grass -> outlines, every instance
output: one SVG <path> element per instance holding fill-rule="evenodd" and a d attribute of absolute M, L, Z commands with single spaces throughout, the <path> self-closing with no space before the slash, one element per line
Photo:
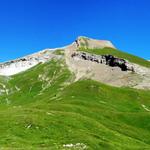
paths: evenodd
<path fill-rule="evenodd" d="M 136 56 L 134 56 L 125 52 L 115 49 L 111 48 L 106 48 L 108 47 L 101 49 L 96 49 L 98 48 L 92 49 L 87 49 L 82 47 L 78 50 L 88 52 L 94 54 L 101 55 L 110 54 L 115 56 L 118 57 L 126 59 L 131 62 L 134 63 L 138 64 L 142 66 L 150 68 L 150 62 L 146 60 Z"/>
<path fill-rule="evenodd" d="M 58 49 L 54 51 L 53 54 L 60 55 L 64 55 L 64 50 L 62 49 Z"/>
<path fill-rule="evenodd" d="M 53 149 L 51 150 L 76 149 L 80 150 L 84 148 L 81 146 L 74 148 L 66 148 L 62 146 L 65 144 L 71 144 L 82 143 L 86 145 L 88 150 L 96 150 L 103 149 L 105 150 L 150 149 L 150 112 L 146 111 L 141 105 L 145 105 L 150 110 L 150 91 L 142 90 L 138 90 L 127 88 L 118 88 L 109 86 L 90 80 L 84 80 L 73 83 L 73 76 L 68 70 L 63 60 L 53 60 L 45 64 L 41 64 L 23 73 L 13 76 L 9 79 L 0 78 L 0 82 L 6 85 L 6 88 L 9 89 L 8 96 L 5 92 L 1 94 L 0 99 L 0 148 L 5 150 L 6 149 Z M 9 103 L 5 100 L 8 99 Z"/>

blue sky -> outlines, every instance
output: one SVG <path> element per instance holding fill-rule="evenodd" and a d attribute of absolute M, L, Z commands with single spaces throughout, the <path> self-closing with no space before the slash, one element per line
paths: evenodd
<path fill-rule="evenodd" d="M 31 53 L 36 52 L 45 48 L 50 48 L 64 46 L 72 42 L 80 35 L 82 35 L 94 38 L 111 40 L 117 48 L 135 55 L 140 56 L 146 59 L 150 59 L 150 9 L 150 0 L 1 0 L 0 3 L 0 62 L 12 59 L 26 55 Z"/>

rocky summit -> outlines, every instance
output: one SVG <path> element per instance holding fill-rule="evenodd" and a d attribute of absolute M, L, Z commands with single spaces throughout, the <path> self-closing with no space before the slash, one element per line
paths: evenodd
<path fill-rule="evenodd" d="M 39 52 L 0 64 L 0 149 L 13 150 L 47 149 L 58 150 L 98 150 L 102 149 L 106 150 L 113 149 L 111 150 L 143 149 L 147 150 L 150 149 L 150 73 L 150 62 L 138 57 L 119 50 L 110 41 L 104 40 L 98 40 L 82 36 L 80 36 L 72 43 L 64 47 L 52 49 L 46 49 Z"/>

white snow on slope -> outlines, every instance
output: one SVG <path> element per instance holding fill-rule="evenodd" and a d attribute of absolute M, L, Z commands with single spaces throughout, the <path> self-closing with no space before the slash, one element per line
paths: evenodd
<path fill-rule="evenodd" d="M 24 71 L 25 71 L 37 65 L 37 64 L 46 62 L 51 59 L 53 58 L 60 57 L 53 54 L 51 53 L 53 52 L 52 49 L 46 49 L 44 50 L 34 54 L 23 57 L 18 59 L 3 63 L 0 64 L 0 75 L 6 76 L 10 76 L 21 72 Z"/>
<path fill-rule="evenodd" d="M 0 75 L 8 76 L 13 75 L 26 70 L 38 64 L 39 63 L 34 62 L 28 63 L 30 62 L 22 63 L 23 62 L 19 62 L 17 63 L 13 63 L 5 67 L 0 69 Z"/>

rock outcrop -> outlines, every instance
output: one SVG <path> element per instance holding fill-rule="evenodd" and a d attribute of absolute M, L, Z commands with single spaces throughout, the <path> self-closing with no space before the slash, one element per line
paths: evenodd
<path fill-rule="evenodd" d="M 113 56 L 114 55 L 96 55 L 84 52 L 77 52 L 75 53 L 74 53 L 70 56 L 75 57 L 77 57 L 81 59 L 89 61 L 94 62 L 101 64 L 103 64 L 107 65 L 111 67 L 118 67 L 123 71 L 130 71 L 135 72 L 134 69 L 134 68 L 127 60 Z"/>

